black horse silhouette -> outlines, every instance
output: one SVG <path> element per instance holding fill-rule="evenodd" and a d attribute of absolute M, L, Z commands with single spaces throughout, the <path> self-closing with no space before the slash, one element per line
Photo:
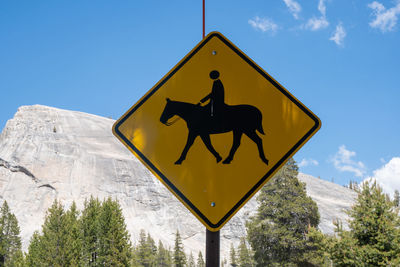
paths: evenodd
<path fill-rule="evenodd" d="M 186 144 L 179 158 L 174 164 L 181 164 L 197 136 L 200 136 L 208 150 L 215 156 L 217 163 L 221 161 L 221 157 L 211 144 L 210 134 L 218 134 L 233 131 L 233 143 L 229 155 L 222 163 L 229 164 L 233 159 L 234 155 L 240 144 L 241 138 L 243 133 L 256 143 L 258 148 L 260 158 L 264 163 L 268 165 L 268 161 L 264 154 L 262 139 L 257 135 L 256 130 L 263 135 L 264 133 L 262 126 L 262 114 L 256 107 L 249 105 L 226 105 L 221 113 L 218 117 L 213 117 L 205 107 L 185 102 L 173 101 L 167 98 L 167 103 L 159 120 L 164 124 L 169 125 L 168 120 L 175 115 L 181 117 L 186 123 L 189 131 Z"/>

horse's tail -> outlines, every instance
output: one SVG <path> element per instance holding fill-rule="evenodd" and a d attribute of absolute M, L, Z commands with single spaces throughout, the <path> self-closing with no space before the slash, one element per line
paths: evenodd
<path fill-rule="evenodd" d="M 257 119 L 257 123 L 256 130 L 263 135 L 265 135 L 262 124 L 262 113 L 256 108 L 258 114 Z"/>
<path fill-rule="evenodd" d="M 262 134 L 265 135 L 262 125 L 262 123 L 260 122 L 257 128 L 257 131 Z"/>

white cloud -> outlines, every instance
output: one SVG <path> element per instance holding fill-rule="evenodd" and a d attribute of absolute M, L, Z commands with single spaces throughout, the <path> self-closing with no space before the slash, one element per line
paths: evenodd
<path fill-rule="evenodd" d="M 267 18 L 261 18 L 257 16 L 253 19 L 249 19 L 248 23 L 255 29 L 257 30 L 261 30 L 262 32 L 266 32 L 268 31 L 275 34 L 278 29 L 278 25 L 274 23 L 271 19 Z"/>
<path fill-rule="evenodd" d="M 299 14 L 301 11 L 301 7 L 299 3 L 293 0 L 283 0 L 291 13 L 295 19 L 299 19 Z"/>
<path fill-rule="evenodd" d="M 381 186 L 384 191 L 392 196 L 395 190 L 400 190 L 400 157 L 394 157 L 387 163 L 380 168 L 374 171 L 372 177 L 368 177 L 368 178 L 363 181 L 365 181 L 370 180 L 368 181 L 374 180 Z"/>
<path fill-rule="evenodd" d="M 315 31 L 325 28 L 329 26 L 329 23 L 326 18 L 326 9 L 325 0 L 319 0 L 318 9 L 320 11 L 321 15 L 320 17 L 313 17 L 309 19 L 305 26 L 305 28 L 310 30 Z"/>
<path fill-rule="evenodd" d="M 333 162 L 335 168 L 340 171 L 343 172 L 352 172 L 355 176 L 360 177 L 362 177 L 365 173 L 366 166 L 360 161 L 355 161 L 351 158 L 353 158 L 356 156 L 356 152 L 352 151 L 346 149 L 345 145 L 341 145 L 343 146 L 340 146 L 338 151 L 333 157 L 331 161 Z"/>
<path fill-rule="evenodd" d="M 326 15 L 326 9 L 325 0 L 319 0 L 318 9 L 325 18 Z"/>
<path fill-rule="evenodd" d="M 310 165 L 315 166 L 319 165 L 319 162 L 317 160 L 311 159 L 312 158 L 306 159 L 305 158 L 298 164 L 298 168 L 299 166 L 300 168 L 310 166 Z"/>
<path fill-rule="evenodd" d="M 346 32 L 342 24 L 343 23 L 339 23 L 336 27 L 335 31 L 332 36 L 331 36 L 329 40 L 333 41 L 339 46 L 343 46 L 344 44 L 344 39 L 346 36 Z"/>
<path fill-rule="evenodd" d="M 316 31 L 327 27 L 329 26 L 329 22 L 326 19 L 326 17 L 322 16 L 318 18 L 314 17 L 308 20 L 307 25 L 306 23 L 306 28 L 312 30 L 312 31 Z"/>
<path fill-rule="evenodd" d="M 369 23 L 370 27 L 379 29 L 382 32 L 392 31 L 396 25 L 397 24 L 398 16 L 400 13 L 400 0 L 397 0 L 395 6 L 389 9 L 385 9 L 384 5 L 379 2 L 375 1 L 369 4 L 368 3 L 368 7 L 372 9 L 372 13 L 375 17 L 375 19 Z"/>

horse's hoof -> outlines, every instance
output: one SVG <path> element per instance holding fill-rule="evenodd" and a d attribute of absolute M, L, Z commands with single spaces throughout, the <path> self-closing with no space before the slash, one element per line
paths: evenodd
<path fill-rule="evenodd" d="M 183 160 L 179 160 L 175 162 L 175 165 L 181 165 L 182 161 Z"/>
<path fill-rule="evenodd" d="M 262 161 L 267 165 L 268 165 L 269 161 L 266 159 Z"/>
<path fill-rule="evenodd" d="M 222 157 L 218 156 L 216 159 L 217 163 L 219 163 L 222 159 Z"/>
<path fill-rule="evenodd" d="M 231 160 L 227 159 L 226 158 L 223 162 L 223 164 L 230 164 Z"/>

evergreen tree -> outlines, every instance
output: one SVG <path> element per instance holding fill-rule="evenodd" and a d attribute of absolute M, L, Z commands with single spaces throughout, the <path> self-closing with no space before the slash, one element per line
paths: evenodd
<path fill-rule="evenodd" d="M 145 267 L 149 267 L 153 265 L 155 260 L 155 255 L 153 254 L 153 250 L 154 240 L 148 235 L 146 236 L 145 230 L 144 232 L 143 228 L 140 232 L 139 237 L 139 244 L 137 249 L 138 261 L 140 265 Z"/>
<path fill-rule="evenodd" d="M 154 240 L 148 232 L 146 241 L 150 254 L 150 261 L 152 265 L 154 265 L 156 260 L 157 254 L 157 247 Z"/>
<path fill-rule="evenodd" d="M 232 267 L 236 267 L 238 266 L 237 261 L 237 259 L 236 252 L 232 243 L 231 242 L 230 255 L 230 264 Z"/>
<path fill-rule="evenodd" d="M 79 223 L 82 234 L 82 251 L 81 266 L 95 266 L 98 261 L 97 260 L 99 252 L 99 218 L 101 211 L 101 204 L 99 200 L 91 196 L 89 200 L 86 199 L 84 203 L 84 207 Z"/>
<path fill-rule="evenodd" d="M 130 243 L 130 239 L 119 203 L 109 198 L 102 203 L 97 199 L 91 197 L 89 201 L 85 201 L 84 209 L 81 218 L 74 202 L 70 209 L 65 212 L 61 204 L 56 199 L 48 211 L 42 229 L 42 233 L 36 232 L 33 234 L 26 258 L 26 265 L 31 266 L 130 266 L 132 257 L 132 247 Z"/>
<path fill-rule="evenodd" d="M 393 266 L 400 261 L 400 219 L 392 201 L 390 201 L 376 182 L 371 183 L 365 182 L 362 187 L 355 204 L 348 213 L 351 219 L 349 225 L 350 231 L 344 231 L 341 226 L 337 224 L 338 239 L 334 240 L 331 252 L 334 263 L 338 266 L 360 266 L 361 262 L 365 266 Z"/>
<path fill-rule="evenodd" d="M 64 210 L 60 202 L 55 200 L 52 205 L 49 209 L 46 216 L 45 221 L 42 227 L 42 234 L 40 238 L 41 247 L 44 253 L 42 254 L 43 258 L 43 262 L 50 266 L 66 266 L 66 260 L 65 253 L 67 244 L 65 243 L 66 239 L 64 226 Z"/>
<path fill-rule="evenodd" d="M 399 190 L 395 190 L 394 193 L 394 205 L 395 207 L 399 207 L 400 205 L 400 195 Z"/>
<path fill-rule="evenodd" d="M 133 267 L 142 267 L 142 265 L 140 263 L 138 253 L 138 247 L 133 247 L 131 253 L 132 257 L 131 255 L 130 266 Z"/>
<path fill-rule="evenodd" d="M 297 178 L 298 172 L 298 168 L 293 159 L 290 159 L 285 165 L 262 189 L 257 199 L 259 203 L 259 207 L 256 216 L 252 217 L 247 224 L 248 235 L 248 239 L 253 249 L 255 261 L 257 266 L 277 266 L 308 265 L 308 259 L 304 258 L 305 253 L 311 248 L 307 245 L 307 234 L 310 227 L 317 227 L 319 220 L 319 215 L 317 205 L 311 198 L 306 195 L 305 184 L 300 182 Z"/>
<path fill-rule="evenodd" d="M 120 206 L 117 200 L 108 199 L 102 202 L 101 209 L 98 225 L 99 225 L 99 253 L 98 257 L 100 265 L 111 266 L 128 266 L 131 255 L 131 249 L 130 236 L 127 230 L 121 207 Z"/>
<path fill-rule="evenodd" d="M 10 210 L 7 202 L 4 201 L 0 211 L 0 266 L 16 266 L 17 262 L 21 261 L 21 256 L 23 260 L 21 249 L 21 245 L 20 232 L 17 219 L 15 216 Z"/>
<path fill-rule="evenodd" d="M 331 266 L 331 263 L 329 251 L 329 246 L 331 243 L 331 237 L 324 235 L 321 231 L 314 227 L 310 227 L 306 235 L 305 253 L 303 255 L 303 259 L 302 264 L 312 266 Z"/>
<path fill-rule="evenodd" d="M 186 255 L 185 255 L 183 246 L 181 238 L 178 230 L 177 230 L 175 239 L 175 243 L 173 259 L 174 265 L 176 267 L 184 267 L 186 263 Z"/>
<path fill-rule="evenodd" d="M 200 250 L 198 255 L 197 262 L 197 267 L 205 267 L 205 264 L 203 256 L 201 251 Z"/>
<path fill-rule="evenodd" d="M 34 254 L 27 256 L 29 266 L 38 266 L 38 262 L 42 266 L 73 266 L 69 259 L 73 258 L 73 255 L 68 255 L 71 238 L 70 240 L 69 237 L 70 233 L 66 231 L 69 229 L 63 208 L 60 202 L 55 200 L 47 212 L 44 223 L 42 226 L 42 233 L 40 236 L 37 232 L 33 237 L 29 249 L 29 254 Z"/>
<path fill-rule="evenodd" d="M 196 267 L 195 261 L 193 256 L 192 251 L 189 256 L 189 258 L 187 262 L 186 267 Z"/>
<path fill-rule="evenodd" d="M 79 266 L 81 260 L 82 240 L 81 232 L 79 222 L 79 212 L 77 209 L 75 202 L 73 202 L 70 209 L 65 213 L 64 218 L 64 230 L 63 228 L 64 233 L 66 246 L 65 247 L 65 255 L 68 266 Z"/>
<path fill-rule="evenodd" d="M 241 238 L 241 240 L 238 249 L 238 266 L 241 267 L 250 267 L 254 266 L 254 264 L 251 253 L 247 247 L 245 238 Z"/>
<path fill-rule="evenodd" d="M 29 243 L 28 252 L 26 256 L 26 265 L 30 267 L 41 266 L 46 266 L 43 255 L 44 253 L 43 248 L 40 241 L 40 235 L 38 231 L 35 231 L 32 236 Z"/>

